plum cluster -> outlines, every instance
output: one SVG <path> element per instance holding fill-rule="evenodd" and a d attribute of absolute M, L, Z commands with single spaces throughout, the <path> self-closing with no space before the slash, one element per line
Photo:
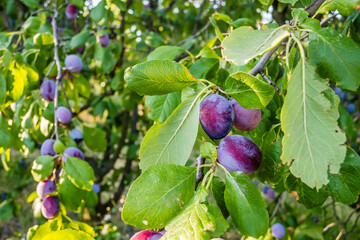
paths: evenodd
<path fill-rule="evenodd" d="M 41 211 L 43 216 L 48 219 L 52 219 L 53 218 L 59 213 L 60 207 L 59 201 L 57 197 L 55 196 L 47 195 L 53 193 L 56 191 L 56 184 L 55 182 L 48 179 L 44 180 L 46 181 L 42 181 L 38 183 L 36 190 L 38 196 L 42 201 Z"/>
<path fill-rule="evenodd" d="M 235 99 L 229 100 L 218 94 L 210 94 L 200 103 L 200 123 L 203 129 L 208 136 L 213 139 L 222 139 L 217 150 L 217 155 L 219 163 L 225 167 L 230 172 L 241 171 L 247 174 L 255 172 L 260 166 L 262 154 L 258 146 L 251 140 L 241 135 L 233 135 L 227 136 L 233 127 L 242 131 L 249 131 L 254 129 L 259 125 L 261 118 L 261 109 L 249 109 L 243 108 Z"/>

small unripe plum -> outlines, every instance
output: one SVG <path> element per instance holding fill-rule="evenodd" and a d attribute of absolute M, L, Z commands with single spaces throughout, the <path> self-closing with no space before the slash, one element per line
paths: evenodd
<path fill-rule="evenodd" d="M 254 129 L 259 125 L 261 118 L 261 110 L 259 109 L 247 109 L 242 107 L 235 99 L 231 100 L 231 103 L 234 109 L 235 116 L 234 123 L 234 127 L 239 130 L 244 131 L 249 131 Z"/>
<path fill-rule="evenodd" d="M 200 123 L 203 129 L 208 136 L 213 139 L 219 139 L 225 137 L 230 131 L 233 125 L 234 121 L 234 111 L 232 106 L 230 102 L 225 98 L 217 94 L 210 94 L 201 102 L 200 107 Z"/>
<path fill-rule="evenodd" d="M 99 39 L 102 47 L 104 47 L 108 46 L 109 42 L 109 35 L 110 34 L 106 33 L 102 36 L 99 36 Z"/>
<path fill-rule="evenodd" d="M 285 235 L 285 229 L 283 225 L 279 223 L 276 223 L 272 225 L 271 229 L 272 235 L 276 238 L 283 238 Z"/>
<path fill-rule="evenodd" d="M 99 184 L 98 183 L 94 183 L 92 187 L 92 191 L 96 193 L 97 194 L 100 192 L 101 188 Z"/>
<path fill-rule="evenodd" d="M 349 103 L 347 106 L 347 108 L 346 108 L 349 114 L 350 113 L 351 114 L 355 112 L 356 108 L 354 104 L 353 103 Z"/>
<path fill-rule="evenodd" d="M 72 20 L 76 18 L 78 13 L 78 10 L 76 6 L 72 4 L 68 4 L 65 11 L 66 17 L 70 20 Z"/>
<path fill-rule="evenodd" d="M 62 158 L 64 162 L 66 162 L 67 156 L 74 157 L 84 160 L 85 160 L 85 157 L 82 151 L 79 149 L 75 147 L 69 147 L 64 150 L 63 158 Z"/>
<path fill-rule="evenodd" d="M 219 163 L 223 165 L 229 172 L 240 171 L 249 174 L 255 172 L 260 166 L 262 154 L 258 146 L 254 142 L 247 138 L 241 135 L 231 135 L 222 139 L 217 150 L 217 154 Z"/>
<path fill-rule="evenodd" d="M 56 109 L 56 115 L 58 120 L 62 123 L 67 124 L 71 122 L 72 115 L 70 110 L 68 108 L 61 106 Z"/>
<path fill-rule="evenodd" d="M 274 189 L 270 188 L 267 192 L 266 195 L 271 199 L 273 199 L 275 197 L 275 193 Z"/>
<path fill-rule="evenodd" d="M 75 128 L 71 130 L 70 133 L 71 138 L 76 142 L 79 143 L 83 140 L 83 134 L 79 129 Z"/>
<path fill-rule="evenodd" d="M 56 189 L 56 185 L 54 181 L 49 180 L 45 180 L 38 183 L 37 186 L 36 191 L 38 195 L 38 197 L 43 199 L 47 196 L 45 194 L 51 193 L 55 191 Z"/>
<path fill-rule="evenodd" d="M 44 80 L 40 87 L 40 91 L 41 95 L 45 100 L 49 101 L 53 101 L 55 96 L 55 92 L 56 84 L 54 81 L 50 80 Z"/>
<path fill-rule="evenodd" d="M 78 73 L 79 72 L 82 70 L 83 65 L 82 61 L 80 57 L 74 54 L 69 54 L 71 55 L 66 56 L 65 61 L 65 66 L 69 71 Z"/>
<path fill-rule="evenodd" d="M 55 156 L 56 154 L 54 150 L 54 146 L 55 140 L 50 139 L 46 139 L 41 146 L 40 151 L 41 155 L 46 155 Z"/>
<path fill-rule="evenodd" d="M 130 240 L 156 240 L 160 239 L 163 235 L 163 233 L 158 232 L 154 230 L 144 230 L 137 233 L 133 236 L 132 236 Z"/>
<path fill-rule="evenodd" d="M 48 219 L 51 219 L 55 217 L 59 212 L 60 207 L 58 198 L 53 196 L 46 196 L 43 201 L 41 210 L 44 217 Z"/>

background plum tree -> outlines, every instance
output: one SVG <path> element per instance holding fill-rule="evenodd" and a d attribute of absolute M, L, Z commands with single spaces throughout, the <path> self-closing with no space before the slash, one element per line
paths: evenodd
<path fill-rule="evenodd" d="M 230 239 L 273 238 L 271 226 L 278 222 L 286 226 L 285 237 L 291 239 L 357 239 L 360 233 L 358 199 L 360 191 L 359 144 L 359 113 L 360 51 L 358 38 L 360 26 L 359 1 L 321 0 L 203 0 L 199 1 L 155 0 L 136 1 L 132 0 L 9 0 L 0 2 L 0 210 L 0 239 L 24 239 L 26 231 L 28 239 L 91 239 L 122 240 L 129 239 L 139 231 L 163 233 L 162 239 L 196 238 L 209 239 Z M 261 159 L 249 175 L 239 171 L 229 172 L 220 157 L 224 140 L 242 135 L 253 142 L 261 152 Z M 236 128 L 236 108 L 234 127 L 229 113 L 231 98 L 244 108 L 260 114 L 255 119 L 242 123 L 252 128 Z M 230 105 L 224 108 L 214 105 L 207 108 L 213 119 L 201 119 L 202 105 L 212 95 Z M 44 198 L 35 190 L 45 182 L 52 181 L 50 193 Z M 223 121 L 221 134 L 205 128 L 206 120 L 214 124 Z M 65 122 L 54 114 L 64 107 L 68 109 Z"/>

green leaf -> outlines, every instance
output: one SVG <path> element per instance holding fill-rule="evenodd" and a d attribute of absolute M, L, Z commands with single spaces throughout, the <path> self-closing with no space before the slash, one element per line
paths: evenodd
<path fill-rule="evenodd" d="M 92 191 L 92 186 L 94 182 L 94 174 L 93 170 L 89 164 L 85 161 L 81 159 L 75 157 L 71 157 L 69 155 L 66 159 L 66 162 L 63 169 L 65 171 L 64 173 L 75 186 L 80 189 L 87 191 Z"/>
<path fill-rule="evenodd" d="M 12 204 L 10 204 L 10 202 L 6 200 L 1 203 L 0 204 L 0 221 L 4 221 L 8 222 L 11 218 L 13 216 L 13 212 L 14 210 Z"/>
<path fill-rule="evenodd" d="M 9 126 L 7 121 L 6 118 L 1 115 L 0 116 L 0 147 L 3 148 L 7 149 L 11 147 L 11 138 L 12 138 L 10 130 L 10 126 Z M 1 150 L 0 152 L 2 152 Z"/>
<path fill-rule="evenodd" d="M 341 202 L 348 205 L 356 202 L 360 193 L 360 158 L 356 152 L 352 148 L 348 147 L 346 157 L 344 161 L 341 166 L 340 170 L 338 174 L 329 174 L 329 178 L 330 182 L 328 183 L 328 187 L 327 189 L 329 193 L 333 198 L 337 202 Z"/>
<path fill-rule="evenodd" d="M 208 142 L 203 142 L 200 146 L 200 152 L 201 156 L 210 160 L 214 162 L 216 161 L 217 157 L 217 150 L 215 146 L 212 143 Z"/>
<path fill-rule="evenodd" d="M 227 78 L 225 83 L 226 93 L 232 96 L 239 104 L 245 108 L 252 109 L 260 109 L 266 107 L 272 99 L 275 92 L 274 87 L 260 80 L 255 77 L 244 72 L 237 72 L 232 74 Z"/>
<path fill-rule="evenodd" d="M 272 0 L 259 0 L 259 2 L 263 5 L 269 5 L 271 1 Z"/>
<path fill-rule="evenodd" d="M 54 232 L 53 232 L 47 235 L 42 239 L 45 240 L 61 240 L 65 239 L 70 240 L 95 240 L 95 239 L 86 233 L 81 231 L 78 231 L 70 229 L 66 229 Z"/>
<path fill-rule="evenodd" d="M 316 188 L 311 188 L 305 184 L 299 179 L 290 174 L 287 178 L 286 181 L 285 186 L 289 192 L 294 190 L 297 194 L 298 202 L 304 205 L 305 207 L 310 209 L 322 206 L 328 197 L 328 195 L 322 187 L 320 190 L 314 189 Z"/>
<path fill-rule="evenodd" d="M 74 186 L 70 180 L 65 176 L 64 177 L 62 173 L 62 177 L 61 177 L 58 185 L 58 189 L 59 197 L 61 201 L 65 206 L 68 209 L 74 212 L 80 212 L 84 199 L 84 191 Z"/>
<path fill-rule="evenodd" d="M 26 82 L 27 82 L 27 71 L 22 67 L 17 64 L 16 64 L 12 70 L 13 78 L 13 82 L 11 83 L 12 87 L 12 88 L 9 89 L 9 96 L 13 99 L 14 103 L 16 101 L 23 95 Z"/>
<path fill-rule="evenodd" d="M 86 145 L 91 151 L 98 152 L 103 152 L 106 150 L 107 144 L 106 135 L 105 131 L 102 130 L 98 128 L 91 128 L 84 126 L 83 129 L 83 134 L 84 134 L 83 138 Z"/>
<path fill-rule="evenodd" d="M 82 75 L 81 74 L 75 77 L 74 75 L 74 79 L 73 83 L 75 88 L 78 89 L 79 93 L 80 94 L 86 98 L 89 98 L 91 95 L 91 84 L 90 84 L 88 79 L 87 79 Z"/>
<path fill-rule="evenodd" d="M 296 24 L 303 21 L 304 20 L 308 17 L 309 13 L 306 11 L 298 8 L 294 8 L 292 12 L 292 16 L 295 22 L 295 24 Z"/>
<path fill-rule="evenodd" d="M 281 113 L 281 125 L 284 133 L 283 144 L 283 152 L 281 158 L 284 163 L 292 163 L 290 169 L 295 177 L 300 177 L 302 181 L 311 188 L 315 187 L 319 189 L 324 185 L 328 183 L 327 170 L 329 166 L 331 173 L 338 173 L 341 164 L 345 158 L 346 148 L 343 144 L 346 139 L 337 124 L 337 120 L 339 115 L 336 110 L 339 100 L 337 97 L 337 102 L 332 104 L 323 92 L 328 88 L 326 82 L 315 75 L 314 68 L 304 60 L 299 62 L 291 76 L 288 84 L 287 93 Z"/>
<path fill-rule="evenodd" d="M 142 63 L 138 64 L 126 70 L 124 78 L 130 88 L 135 91 L 140 95 L 159 95 L 177 91 L 180 90 L 197 82 L 198 80 L 194 78 L 184 66 L 178 63 L 172 61 L 166 60 L 152 60 Z"/>
<path fill-rule="evenodd" d="M 225 201 L 224 198 L 225 184 L 220 178 L 215 176 L 216 177 L 213 177 L 210 187 L 211 193 L 214 198 L 224 217 L 227 218 L 229 215 L 229 213 L 226 207 Z"/>
<path fill-rule="evenodd" d="M 33 37 L 33 41 L 37 46 L 52 45 L 54 44 L 54 42 L 52 34 L 50 32 L 47 32 L 43 33 L 38 33 Z"/>
<path fill-rule="evenodd" d="M 106 12 L 105 5 L 105 0 L 101 0 L 96 7 L 95 7 L 91 10 L 90 15 L 91 19 L 96 23 L 97 23 L 104 17 Z"/>
<path fill-rule="evenodd" d="M 197 136 L 199 121 L 199 106 L 200 102 L 199 98 L 201 94 L 197 96 L 189 99 L 183 102 L 177 107 L 166 121 L 162 123 L 155 123 L 146 134 L 142 142 L 140 149 L 140 168 L 144 170 L 153 165 L 170 164 L 185 165 L 190 155 Z"/>
<path fill-rule="evenodd" d="M 161 229 L 172 219 L 193 196 L 195 187 L 195 176 L 196 170 L 195 168 L 172 165 L 161 165 L 151 167 L 140 175 L 131 186 L 126 199 L 122 213 L 122 217 L 123 221 L 138 228 L 149 229 Z"/>
<path fill-rule="evenodd" d="M 282 163 L 280 158 L 282 151 L 282 147 L 279 139 L 278 141 L 274 128 L 272 129 L 263 136 L 260 148 L 262 153 L 262 158 L 260 167 L 257 173 L 259 178 L 262 182 L 266 182 L 275 184 L 282 180 L 286 167 Z"/>
<path fill-rule="evenodd" d="M 356 11 L 356 7 L 360 4 L 360 1 L 358 0 L 333 0 L 329 1 L 325 1 L 317 11 L 317 13 L 324 13 L 335 10 L 338 10 L 341 15 L 349 16 L 350 15 L 354 12 Z"/>
<path fill-rule="evenodd" d="M 83 31 L 77 34 L 73 37 L 72 38 L 69 45 L 71 49 L 74 49 L 79 47 L 85 44 L 88 39 L 89 39 L 90 35 L 90 31 L 86 30 L 83 30 Z"/>
<path fill-rule="evenodd" d="M 39 226 L 34 226 L 38 228 L 33 229 L 35 228 L 29 229 L 28 234 L 28 239 L 31 240 L 43 240 L 44 237 L 49 234 L 53 232 L 54 231 L 51 227 L 52 222 L 50 221 L 49 221 Z"/>
<path fill-rule="evenodd" d="M 179 55 L 185 52 L 185 49 L 175 46 L 160 46 L 154 50 L 147 56 L 147 60 L 173 60 Z"/>
<path fill-rule="evenodd" d="M 199 190 L 196 193 L 192 199 L 186 205 L 183 209 L 170 223 L 165 226 L 166 232 L 162 239 L 167 240 L 178 240 L 184 239 L 191 240 L 202 240 L 209 239 L 210 235 L 210 231 L 215 231 L 215 221 L 214 217 L 210 214 L 207 207 L 204 203 L 206 200 L 208 194 L 206 189 L 204 187 L 200 186 Z"/>
<path fill-rule="evenodd" d="M 93 228 L 87 224 L 86 223 L 73 220 L 74 221 L 69 222 L 67 226 L 67 228 L 73 228 L 71 229 L 82 231 L 86 233 L 92 237 L 95 237 L 95 233 Z"/>
<path fill-rule="evenodd" d="M 76 6 L 78 7 L 76 8 L 82 9 L 84 5 L 84 1 L 82 0 L 69 0 L 69 2 L 75 5 Z"/>
<path fill-rule="evenodd" d="M 21 2 L 25 4 L 27 7 L 32 8 L 39 8 L 39 1 L 35 0 L 21 0 Z"/>
<path fill-rule="evenodd" d="M 228 15 L 219 13 L 220 12 L 214 12 L 216 13 L 212 14 L 212 16 L 215 20 L 219 21 L 218 20 L 224 21 L 226 23 L 230 24 L 233 20 Z"/>
<path fill-rule="evenodd" d="M 46 155 L 44 156 L 39 156 L 34 160 L 31 172 L 35 181 L 39 182 L 44 180 L 50 176 L 53 170 L 54 166 L 54 161 L 53 156 Z"/>
<path fill-rule="evenodd" d="M 216 229 L 215 230 L 214 232 L 210 232 L 211 237 L 218 237 L 222 234 L 230 227 L 228 223 L 222 214 L 222 213 L 217 205 L 209 205 L 208 208 L 209 213 L 213 216 L 214 216 Z"/>
<path fill-rule="evenodd" d="M 244 26 L 236 29 L 227 37 L 226 37 L 222 43 L 223 50 L 222 53 L 226 60 L 232 62 L 236 65 L 240 66 L 245 64 L 255 57 L 260 55 L 272 49 L 290 34 L 286 31 L 279 28 L 275 29 L 259 30 L 253 30 L 248 27 Z"/>
<path fill-rule="evenodd" d="M 316 66 L 316 70 L 319 75 L 324 78 L 329 78 L 337 83 L 338 86 L 354 91 L 359 87 L 360 81 L 360 58 L 358 57 L 360 54 L 360 47 L 350 38 L 339 34 L 335 29 L 329 28 L 320 29 L 313 27 L 311 30 L 311 40 L 308 47 L 310 60 L 312 64 Z"/>
<path fill-rule="evenodd" d="M 198 60 L 193 64 L 191 66 L 189 69 L 189 71 L 193 76 L 194 77 L 198 79 L 207 79 L 207 76 L 214 72 L 218 69 L 219 65 L 219 60 L 215 58 L 201 58 Z"/>
<path fill-rule="evenodd" d="M 226 206 L 238 230 L 245 235 L 257 238 L 266 233 L 268 229 L 269 221 L 268 213 L 266 210 L 266 205 L 259 191 L 246 174 L 242 172 L 236 172 L 230 173 L 226 171 L 226 181 L 224 194 Z"/>
<path fill-rule="evenodd" d="M 103 73 L 110 73 L 114 69 L 117 62 L 117 58 L 118 58 L 121 52 L 120 44 L 112 45 L 111 44 L 107 47 L 105 48 L 100 45 L 102 44 L 96 44 L 95 46 L 94 61 L 95 67 L 98 72 Z M 115 46 L 114 48 L 112 47 Z"/>
<path fill-rule="evenodd" d="M 151 108 L 151 111 L 148 117 L 153 120 L 156 121 L 164 122 L 171 114 L 174 110 L 181 102 L 181 93 L 182 92 L 178 91 L 176 92 L 170 93 L 163 95 L 147 96 L 145 100 L 145 105 L 150 108 Z"/>

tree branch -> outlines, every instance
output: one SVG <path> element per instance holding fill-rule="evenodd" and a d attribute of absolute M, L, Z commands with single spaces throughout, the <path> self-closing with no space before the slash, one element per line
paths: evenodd
<path fill-rule="evenodd" d="M 326 0 L 315 0 L 313 3 L 308 6 L 305 10 L 309 13 L 309 17 L 311 17 L 315 14 L 317 10 L 325 1 Z"/>
<path fill-rule="evenodd" d="M 58 120 L 56 115 L 56 111 L 58 107 L 58 100 L 59 82 L 61 81 L 62 77 L 62 71 L 61 73 L 62 68 L 59 57 L 58 48 L 59 48 L 58 37 L 58 32 L 57 23 L 56 21 L 59 14 L 58 10 L 56 5 L 54 11 L 54 15 L 52 19 L 53 36 L 54 44 L 54 60 L 56 64 L 57 68 L 56 85 L 55 89 L 54 106 L 55 112 L 54 116 L 55 132 L 56 139 L 59 139 L 58 126 Z M 56 4 L 57 6 L 57 1 Z"/>
<path fill-rule="evenodd" d="M 182 40 L 175 44 L 176 46 L 177 44 L 177 46 L 182 44 L 186 42 L 199 36 L 203 32 L 209 27 L 211 22 L 209 21 L 208 21 L 205 26 L 196 33 L 183 40 Z"/>

